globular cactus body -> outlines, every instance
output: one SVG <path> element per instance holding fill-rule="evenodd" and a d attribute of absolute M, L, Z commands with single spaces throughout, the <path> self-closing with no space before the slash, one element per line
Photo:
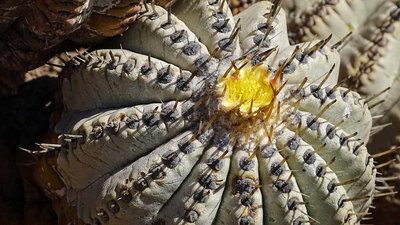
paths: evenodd
<path fill-rule="evenodd" d="M 62 92 L 65 110 L 56 130 L 60 135 L 60 148 L 53 165 L 65 186 L 64 198 L 70 206 L 75 207 L 77 218 L 87 224 L 264 224 L 295 225 L 317 223 L 326 225 L 357 224 L 367 212 L 374 195 L 376 169 L 364 145 L 368 140 L 372 121 L 370 113 L 363 99 L 356 93 L 337 85 L 340 60 L 338 52 L 327 44 L 327 40 L 317 41 L 291 46 L 288 39 L 284 12 L 270 2 L 262 1 L 233 18 L 226 1 L 213 1 L 181 0 L 172 5 L 172 14 L 157 6 L 146 8 L 123 36 L 111 40 L 107 47 L 76 58 L 62 75 Z"/>

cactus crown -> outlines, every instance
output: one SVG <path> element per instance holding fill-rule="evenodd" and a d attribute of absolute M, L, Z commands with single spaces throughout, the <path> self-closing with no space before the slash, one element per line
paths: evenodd
<path fill-rule="evenodd" d="M 240 112 L 244 114 L 268 105 L 274 97 L 274 84 L 268 80 L 268 71 L 264 69 L 256 68 L 251 67 L 249 64 L 245 63 L 244 67 L 228 73 L 225 77 L 221 78 L 217 86 L 218 90 L 217 91 L 220 96 L 223 96 L 221 102 L 221 108 L 228 111 L 238 106 Z"/>

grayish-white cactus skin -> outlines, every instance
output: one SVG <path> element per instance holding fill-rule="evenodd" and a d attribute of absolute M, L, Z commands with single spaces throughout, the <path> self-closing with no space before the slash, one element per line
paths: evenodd
<path fill-rule="evenodd" d="M 400 101 L 400 93 L 398 88 L 400 81 L 400 37 L 400 1 L 394 0 L 356 0 L 348 1 L 342 0 L 308 1 L 287 0 L 283 5 L 289 12 L 289 23 L 293 30 L 291 35 L 293 40 L 302 42 L 316 38 L 325 38 L 333 34 L 331 41 L 333 44 L 352 32 L 345 45 L 340 51 L 341 59 L 341 78 L 350 77 L 351 87 L 365 97 L 371 97 L 389 87 L 392 88 L 368 103 L 371 106 L 384 100 L 385 102 L 375 107 L 372 112 L 377 115 L 386 115 L 374 121 L 378 125 L 393 123 L 393 127 L 387 127 L 372 144 L 374 150 L 384 150 L 397 141 L 393 136 L 400 133 L 400 115 L 397 109 Z"/>
<path fill-rule="evenodd" d="M 324 40 L 290 46 L 287 35 L 285 13 L 268 1 L 260 2 L 233 18 L 226 2 L 213 0 L 180 0 L 172 6 L 173 15 L 160 7 L 150 5 L 124 35 L 111 41 L 112 49 L 97 50 L 74 60 L 64 72 L 62 88 L 65 111 L 56 131 L 63 135 L 60 141 L 63 147 L 58 155 L 56 169 L 67 188 L 66 197 L 70 205 L 76 206 L 78 218 L 89 224 L 233 224 L 304 225 L 318 222 L 325 225 L 357 224 L 368 209 L 374 195 L 376 170 L 364 144 L 368 141 L 372 120 L 369 110 L 360 95 L 337 85 L 340 60 L 338 52 Z M 266 74 L 260 82 L 269 84 L 262 91 L 272 96 L 270 100 L 260 105 L 266 98 L 258 98 L 251 90 L 257 86 L 247 85 L 245 79 L 256 82 L 253 73 Z M 228 99 L 240 87 L 245 87 L 239 96 L 252 95 L 230 108 Z M 236 75 L 243 72 L 244 77 Z"/>

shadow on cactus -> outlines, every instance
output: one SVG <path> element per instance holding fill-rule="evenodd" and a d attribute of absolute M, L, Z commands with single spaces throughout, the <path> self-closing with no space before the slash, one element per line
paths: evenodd
<path fill-rule="evenodd" d="M 340 57 L 336 49 L 339 45 L 329 46 L 328 39 L 293 45 L 289 45 L 285 14 L 278 6 L 263 0 L 233 18 L 226 1 L 210 0 L 206 1 L 183 0 L 175 2 L 170 11 L 154 5 L 146 5 L 137 20 L 123 36 L 113 39 L 101 49 L 80 56 L 71 61 L 61 77 L 64 110 L 61 121 L 56 125 L 56 133 L 60 134 L 58 145 L 41 144 L 42 148 L 53 148 L 55 153 L 47 161 L 56 172 L 52 175 L 58 179 L 58 188 L 53 188 L 50 181 L 45 188 L 49 194 L 65 201 L 75 216 L 70 218 L 71 222 L 90 224 L 271 224 L 287 225 L 322 224 L 326 225 L 357 224 L 367 214 L 373 198 L 391 193 L 375 193 L 376 168 L 384 165 L 374 165 L 373 159 L 382 155 L 369 155 L 364 145 L 368 141 L 372 121 L 370 112 L 360 95 L 342 87 L 337 83 Z"/>

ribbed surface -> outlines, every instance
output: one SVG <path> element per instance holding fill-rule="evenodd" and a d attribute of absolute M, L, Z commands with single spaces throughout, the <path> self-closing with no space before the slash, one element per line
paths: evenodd
<path fill-rule="evenodd" d="M 226 2 L 210 1 L 206 4 L 195 0 L 183 0 L 175 6 L 178 11 L 196 9 L 195 17 L 169 15 L 163 8 L 149 6 L 125 35 L 111 41 L 111 46 L 122 46 L 124 50 L 99 50 L 75 59 L 64 73 L 63 88 L 64 103 L 67 110 L 57 128 L 61 133 L 72 133 L 61 138 L 62 147 L 58 156 L 56 168 L 68 188 L 67 197 L 69 202 L 76 205 L 78 217 L 86 223 L 97 224 L 249 224 L 303 225 L 318 222 L 325 225 L 356 224 L 369 207 L 375 185 L 375 169 L 364 145 L 368 140 L 372 116 L 359 95 L 346 89 L 336 86 L 339 62 L 338 52 L 326 44 L 327 40 L 311 42 L 291 47 L 286 39 L 274 40 L 280 35 L 286 34 L 285 17 L 268 2 L 257 3 L 237 18 L 232 17 Z M 266 70 L 266 79 L 274 89 L 274 99 L 267 105 L 257 108 L 250 107 L 250 112 L 240 112 L 235 108 L 229 111 L 221 109 L 219 104 L 229 92 L 218 90 L 219 77 L 231 76 L 245 64 Z"/>

